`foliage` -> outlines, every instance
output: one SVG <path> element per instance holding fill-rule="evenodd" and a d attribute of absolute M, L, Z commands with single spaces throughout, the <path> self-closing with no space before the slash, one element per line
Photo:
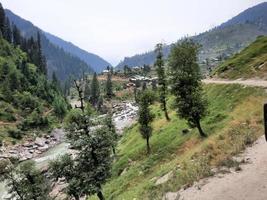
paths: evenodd
<path fill-rule="evenodd" d="M 169 120 L 170 120 L 169 116 L 168 115 L 167 107 L 166 103 L 167 99 L 167 91 L 168 87 L 165 73 L 164 62 L 163 54 L 162 52 L 163 44 L 160 43 L 156 45 L 155 50 L 155 51 L 157 55 L 154 65 L 156 68 L 158 77 L 158 81 L 159 89 L 158 87 L 159 92 L 160 100 L 162 108 L 163 112 L 164 111 L 166 119 Z"/>
<path fill-rule="evenodd" d="M 105 124 L 99 128 L 93 129 L 90 127 L 92 123 L 89 115 L 80 109 L 76 109 L 71 111 L 66 118 L 66 123 L 67 137 L 72 146 L 72 148 L 76 150 L 76 157 L 71 157 L 66 155 L 50 164 L 50 169 L 54 178 L 65 177 L 68 184 L 66 191 L 68 195 L 76 199 L 79 199 L 85 196 L 90 195 L 97 194 L 100 200 L 104 199 L 102 192 L 102 186 L 110 176 L 111 162 L 112 164 L 111 152 L 112 146 L 114 149 L 115 141 L 112 124 Z"/>
<path fill-rule="evenodd" d="M 41 200 L 50 200 L 49 193 L 51 190 L 50 185 L 44 176 L 40 171 L 35 168 L 34 161 L 26 161 L 26 162 L 19 164 L 11 164 L 13 163 L 6 164 L 2 174 L 1 175 L 1 180 L 5 180 L 7 184 L 8 191 L 11 196 L 10 199 L 15 199 L 22 200 L 26 199 Z"/>
<path fill-rule="evenodd" d="M 260 36 L 251 44 L 239 53 L 236 54 L 216 68 L 213 74 L 222 78 L 232 79 L 243 78 L 249 78 L 257 76 L 258 77 L 263 77 L 266 75 L 267 67 L 267 37 L 263 36 Z"/>
<path fill-rule="evenodd" d="M 99 83 L 97 78 L 97 74 L 95 73 L 94 72 L 93 78 L 91 84 L 91 92 L 90 103 L 94 106 L 96 106 L 99 101 L 100 95 L 100 88 Z"/>
<path fill-rule="evenodd" d="M 113 92 L 112 79 L 112 75 L 110 72 L 107 74 L 106 89 L 106 97 L 110 99 L 114 95 Z"/>
<path fill-rule="evenodd" d="M 201 136 L 205 137 L 206 135 L 202 130 L 200 124 L 200 120 L 206 115 L 207 105 L 206 100 L 203 95 L 201 83 L 201 76 L 199 66 L 197 63 L 197 55 L 199 48 L 192 40 L 186 39 L 184 41 L 173 46 L 169 57 L 170 77 L 172 92 L 176 99 L 175 104 L 176 109 L 177 107 L 177 112 L 178 116 L 187 120 L 190 126 L 197 127 Z"/>
<path fill-rule="evenodd" d="M 150 149 L 149 139 L 152 135 L 152 129 L 151 124 L 153 120 L 153 116 L 151 112 L 149 107 L 152 103 L 153 101 L 153 97 L 151 92 L 146 90 L 140 94 L 140 97 L 138 102 L 139 106 L 139 113 L 138 111 L 139 116 L 138 121 L 140 125 L 139 130 L 143 138 L 146 139 L 147 147 L 147 154 L 149 154 L 151 150 Z"/>

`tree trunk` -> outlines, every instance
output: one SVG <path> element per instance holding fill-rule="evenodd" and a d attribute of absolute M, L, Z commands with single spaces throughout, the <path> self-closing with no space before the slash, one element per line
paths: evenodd
<path fill-rule="evenodd" d="M 114 145 L 112 145 L 112 150 L 114 155 L 116 156 L 116 149 Z"/>
<path fill-rule="evenodd" d="M 99 199 L 100 200 L 105 200 L 104 196 L 102 192 L 103 191 L 99 191 L 97 194 L 97 195 Z"/>
<path fill-rule="evenodd" d="M 147 144 L 147 154 L 150 154 L 150 151 L 152 150 L 150 150 L 149 137 L 146 138 Z"/>
<path fill-rule="evenodd" d="M 170 120 L 167 109 L 166 100 L 164 100 L 163 106 L 164 114 L 165 112 L 165 117 L 167 121 L 171 121 Z"/>
<path fill-rule="evenodd" d="M 196 123 L 196 125 L 198 129 L 199 133 L 201 136 L 202 137 L 207 137 L 207 136 L 203 131 L 201 127 L 200 120 L 197 120 Z"/>

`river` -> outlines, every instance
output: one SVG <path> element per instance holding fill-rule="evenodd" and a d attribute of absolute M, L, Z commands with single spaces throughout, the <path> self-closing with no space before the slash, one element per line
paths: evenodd
<path fill-rule="evenodd" d="M 138 107 L 134 105 L 135 104 L 129 102 L 125 102 L 117 106 L 121 109 L 113 114 L 113 120 L 116 128 L 119 134 L 122 134 L 124 128 L 131 126 L 135 121 L 136 120 L 136 116 L 138 109 Z M 37 168 L 42 168 L 46 166 L 49 162 L 50 161 L 56 158 L 61 155 L 64 155 L 68 150 L 69 144 L 65 142 L 62 142 L 51 148 L 36 158 L 32 158 L 36 163 Z M 0 182 L 0 200 L 3 200 L 7 193 L 5 188 L 5 184 Z"/>

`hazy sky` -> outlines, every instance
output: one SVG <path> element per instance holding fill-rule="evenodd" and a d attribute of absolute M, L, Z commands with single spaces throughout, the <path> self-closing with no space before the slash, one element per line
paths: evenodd
<path fill-rule="evenodd" d="M 140 53 L 153 49 L 156 43 L 161 42 L 170 43 L 178 40 L 181 36 L 192 35 L 205 31 L 233 17 L 242 11 L 265 0 L 4 0 L 0 0 L 5 8 L 11 9 L 13 12 L 30 21 L 42 29 L 73 43 L 90 52 L 96 53 L 114 65 L 115 65 L 126 56 L 130 56 L 135 54 Z"/>

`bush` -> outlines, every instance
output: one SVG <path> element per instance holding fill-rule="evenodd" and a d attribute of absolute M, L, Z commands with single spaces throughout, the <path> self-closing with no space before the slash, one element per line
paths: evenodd
<path fill-rule="evenodd" d="M 15 139 L 21 139 L 23 135 L 23 132 L 20 130 L 15 128 L 13 129 L 9 129 L 8 132 L 9 137 L 11 137 Z"/>
<path fill-rule="evenodd" d="M 22 92 L 24 93 L 18 93 L 14 95 L 14 105 L 24 110 L 26 109 L 30 109 L 31 111 L 35 109 L 35 108 L 39 106 L 39 101 L 37 97 L 33 97 L 31 93 L 27 92 Z"/>
<path fill-rule="evenodd" d="M 21 129 L 23 130 L 27 130 L 31 128 L 43 128 L 48 127 L 50 123 L 49 122 L 48 117 L 44 116 L 43 117 L 41 113 L 40 113 L 35 110 L 35 111 L 32 112 L 27 118 L 22 121 L 21 125 Z"/>

